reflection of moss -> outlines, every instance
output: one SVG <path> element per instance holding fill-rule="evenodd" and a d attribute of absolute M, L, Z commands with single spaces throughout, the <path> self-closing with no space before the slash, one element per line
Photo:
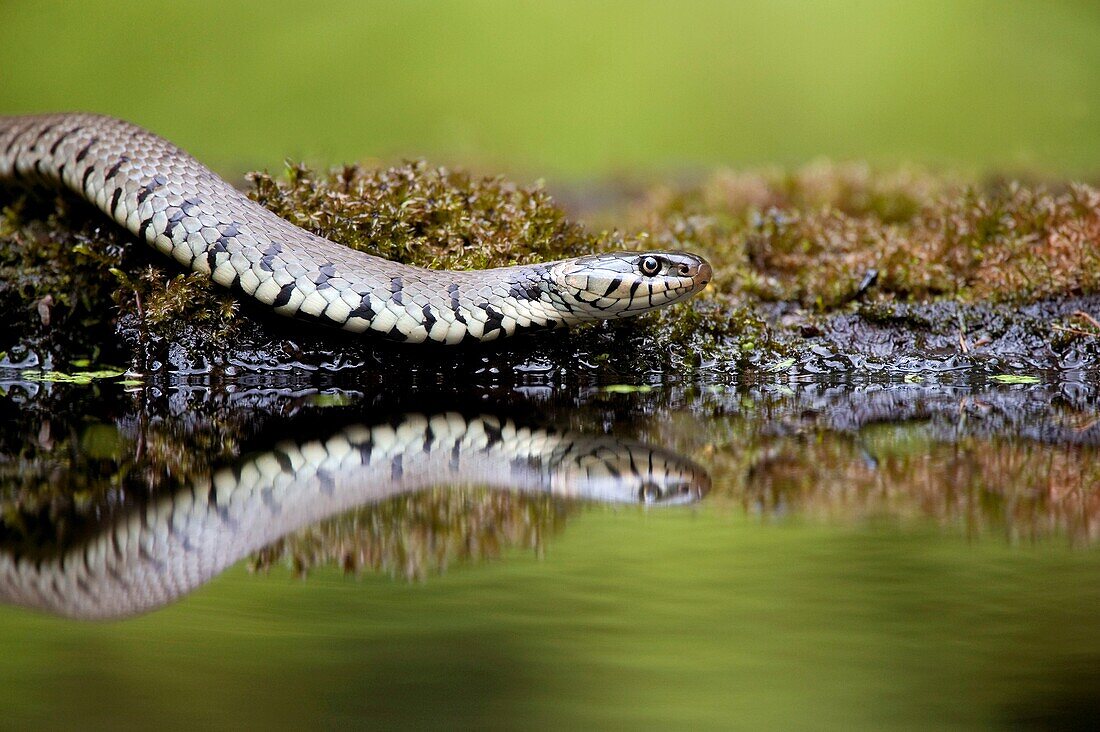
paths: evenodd
<path fill-rule="evenodd" d="M 889 422 L 870 425 L 851 435 L 809 428 L 804 433 L 785 436 L 762 434 L 758 417 L 728 417 L 707 421 L 704 444 L 698 448 L 712 474 L 726 477 L 707 498 L 712 503 L 732 502 L 769 521 L 795 517 L 840 522 L 862 522 L 886 519 L 917 522 L 930 519 L 946 528 L 975 537 L 1003 535 L 1014 541 L 1060 537 L 1079 547 L 1100 542 L 1100 464 L 1093 446 L 1042 443 L 1033 440 L 960 435 L 953 442 L 935 438 L 927 421 L 899 422 L 896 411 Z M 1066 410 L 1057 419 L 1087 427 L 1095 422 L 1096 416 Z M 667 434 L 691 433 L 691 417 L 684 417 L 688 424 L 673 424 Z"/>
<path fill-rule="evenodd" d="M 120 422 L 90 420 L 85 414 L 102 413 L 106 408 L 94 398 L 82 403 L 76 395 L 86 395 L 88 386 L 67 394 L 70 400 L 48 417 L 29 410 L 19 412 L 10 429 L 0 432 L 0 544 L 13 545 L 66 542 L 86 524 L 93 524 L 149 497 L 178 490 L 195 476 L 210 472 L 211 466 L 238 455 L 241 435 L 254 416 L 230 412 L 212 420 L 195 416 L 182 420 L 143 419 Z"/>
<path fill-rule="evenodd" d="M 533 496 L 496 491 L 436 489 L 357 510 L 285 537 L 256 554 L 252 566 L 263 571 L 283 562 L 302 575 L 317 567 L 335 564 L 350 573 L 379 572 L 416 579 L 441 572 L 455 562 L 496 558 L 506 548 L 524 548 L 541 551 L 547 538 L 562 530 L 569 511 L 566 504 L 547 496 Z"/>

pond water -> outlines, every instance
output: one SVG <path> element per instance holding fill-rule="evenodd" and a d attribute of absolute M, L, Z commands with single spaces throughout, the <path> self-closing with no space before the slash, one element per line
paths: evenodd
<path fill-rule="evenodd" d="M 344 375 L 319 373 L 60 383 L 48 373 L 9 368 L 0 378 L 0 700 L 7 724 L 106 725 L 121 717 L 169 727 L 367 723 L 382 725 L 541 726 L 876 727 L 1084 725 L 1100 712 L 1100 554 L 1094 546 L 1100 532 L 1100 385 L 1093 375 L 1039 375 L 1020 384 L 944 378 L 736 381 L 647 375 L 620 383 L 517 372 L 447 375 L 384 391 Z"/>

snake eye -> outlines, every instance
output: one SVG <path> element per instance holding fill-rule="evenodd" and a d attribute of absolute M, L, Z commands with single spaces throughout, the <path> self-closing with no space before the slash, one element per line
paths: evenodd
<path fill-rule="evenodd" d="M 652 482 L 646 482 L 641 485 L 638 491 L 638 500 L 644 503 L 653 503 L 657 501 L 661 498 L 661 490 L 660 486 Z"/>
<path fill-rule="evenodd" d="M 641 260 L 640 267 L 642 273 L 648 276 L 653 276 L 657 274 L 660 268 L 660 261 L 655 257 L 651 256 L 647 256 Z"/>

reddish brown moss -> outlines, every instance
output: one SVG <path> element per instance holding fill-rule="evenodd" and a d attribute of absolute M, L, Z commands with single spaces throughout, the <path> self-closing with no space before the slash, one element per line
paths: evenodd
<path fill-rule="evenodd" d="M 963 185 L 951 179 L 915 173 L 872 174 L 860 166 L 813 167 L 795 174 L 718 172 L 698 185 L 677 190 L 657 189 L 642 200 L 631 213 L 634 228 L 647 231 L 657 244 L 700 250 L 715 262 L 718 290 L 734 298 L 791 299 L 826 310 L 850 301 L 871 269 L 878 272 L 876 297 L 921 300 L 944 296 L 966 300 L 1031 301 L 1042 298 L 1097 292 L 1100 282 L 1100 191 L 1082 184 L 1059 190 L 1041 185 Z"/>

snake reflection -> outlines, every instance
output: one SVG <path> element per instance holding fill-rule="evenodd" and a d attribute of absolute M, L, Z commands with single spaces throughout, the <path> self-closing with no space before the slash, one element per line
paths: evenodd
<path fill-rule="evenodd" d="M 0 601 L 82 619 L 121 618 L 157 609 L 196 589 L 245 556 L 294 531 L 345 511 L 436 486 L 477 486 L 602 502 L 672 504 L 696 501 L 709 489 L 710 479 L 702 468 L 667 450 L 611 437 L 529 428 L 492 416 L 464 417 L 454 412 L 429 416 L 414 414 L 379 426 L 347 426 L 327 438 L 300 442 L 288 441 L 192 482 L 190 487 L 110 519 L 81 544 L 34 556 L 0 553 Z"/>

